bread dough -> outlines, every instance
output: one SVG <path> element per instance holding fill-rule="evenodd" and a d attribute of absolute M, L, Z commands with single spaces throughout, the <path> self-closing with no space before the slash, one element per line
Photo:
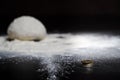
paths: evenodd
<path fill-rule="evenodd" d="M 45 26 L 42 24 L 43 23 L 33 17 L 29 16 L 22 16 L 20 17 L 19 17 L 15 19 L 14 20 L 9 26 L 7 31 L 8 35 L 8 37 L 12 39 L 27 40 L 37 40 L 35 39 L 40 40 L 41 40 L 45 38 L 47 33 Z"/>

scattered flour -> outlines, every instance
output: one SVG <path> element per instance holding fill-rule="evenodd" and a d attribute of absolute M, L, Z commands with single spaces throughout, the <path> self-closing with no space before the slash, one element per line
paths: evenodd
<path fill-rule="evenodd" d="M 46 80 L 59 80 L 57 76 L 59 74 L 59 70 L 61 71 L 60 75 L 64 75 L 63 68 L 58 65 L 61 63 L 55 63 L 55 61 L 57 62 L 66 61 L 65 67 L 68 68 L 72 66 L 66 66 L 68 63 L 69 65 L 71 61 L 75 62 L 73 61 L 79 62 L 84 59 L 94 59 L 92 60 L 103 59 L 101 60 L 116 58 L 120 58 L 120 37 L 118 36 L 95 34 L 48 34 L 48 36 L 43 40 L 38 42 L 30 41 L 22 41 L 15 39 L 17 40 L 12 41 L 8 41 L 6 40 L 7 36 L 1 36 L 0 39 L 0 58 L 4 57 L 5 55 L 8 59 L 9 57 L 24 56 L 32 56 L 38 58 L 43 57 L 43 61 L 40 63 L 48 65 L 43 69 L 41 70 L 47 70 L 48 72 L 48 76 Z M 37 71 L 41 71 L 39 68 Z M 58 57 L 60 56 L 65 56 L 63 57 Z M 71 57 L 66 57 L 66 56 L 70 56 Z M 68 73 L 70 72 L 65 72 Z"/>
<path fill-rule="evenodd" d="M 98 57 L 103 56 L 104 58 L 104 55 L 111 56 L 118 54 L 118 53 L 112 53 L 109 51 L 118 49 L 117 50 L 119 53 L 120 48 L 120 40 L 119 36 L 99 35 L 101 34 L 50 34 L 43 40 L 38 42 L 30 41 L 22 41 L 15 39 L 17 40 L 11 41 L 7 41 L 6 38 L 8 36 L 1 36 L 0 39 L 0 51 L 4 52 L 8 52 L 19 54 L 29 55 L 40 56 L 46 56 L 59 55 L 63 55 L 67 54 L 72 55 L 76 54 L 81 56 L 84 57 L 88 56 L 91 57 Z"/>

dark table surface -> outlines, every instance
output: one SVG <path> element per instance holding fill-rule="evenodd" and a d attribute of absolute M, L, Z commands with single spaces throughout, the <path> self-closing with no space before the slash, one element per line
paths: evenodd
<path fill-rule="evenodd" d="M 78 62 L 75 58 L 75 56 L 64 56 L 56 55 L 55 57 L 54 55 L 54 59 L 51 64 L 50 62 L 46 63 L 44 62 L 44 58 L 37 58 L 29 56 L 8 58 L 0 59 L 0 76 L 2 80 L 9 80 L 7 79 L 16 80 L 119 80 L 120 78 L 120 59 L 107 59 L 101 60 L 103 59 L 95 60 L 94 59 L 94 63 L 93 67 L 89 68 L 82 67 L 82 65 L 78 59 Z M 48 66 L 49 64 L 49 68 Z"/>

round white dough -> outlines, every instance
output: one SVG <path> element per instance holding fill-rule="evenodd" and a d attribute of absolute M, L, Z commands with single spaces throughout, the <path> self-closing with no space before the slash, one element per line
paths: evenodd
<path fill-rule="evenodd" d="M 42 23 L 43 22 L 41 22 L 33 17 L 29 16 L 22 16 L 20 17 L 19 17 L 15 19 L 14 20 L 9 26 L 7 31 L 8 35 L 8 37 L 12 39 L 27 40 L 36 40 L 34 39 L 40 40 L 45 38 L 47 33 L 46 29 Z"/>

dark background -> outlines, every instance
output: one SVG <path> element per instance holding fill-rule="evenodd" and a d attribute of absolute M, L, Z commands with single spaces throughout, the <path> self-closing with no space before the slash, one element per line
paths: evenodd
<path fill-rule="evenodd" d="M 105 31 L 111 30 L 115 30 L 119 31 L 120 29 L 120 15 L 119 0 L 0 0 L 0 33 L 6 33 L 7 28 L 10 23 L 14 18 L 24 15 L 28 15 L 33 16 L 37 18 L 43 22 L 49 32 L 63 32 L 82 31 L 92 31 L 107 30 Z"/>

